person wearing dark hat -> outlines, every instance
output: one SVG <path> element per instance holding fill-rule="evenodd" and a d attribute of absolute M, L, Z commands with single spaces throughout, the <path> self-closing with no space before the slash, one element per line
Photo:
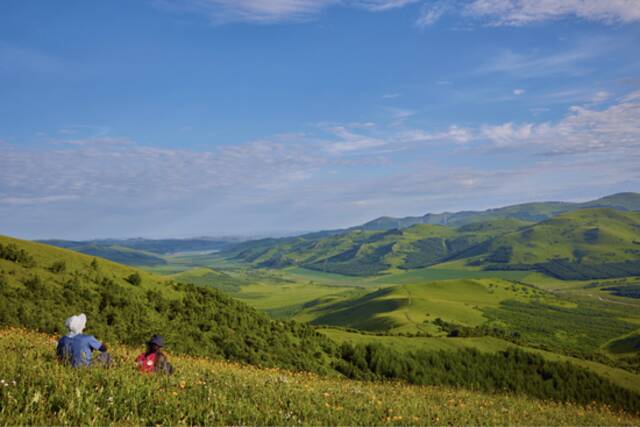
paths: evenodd
<path fill-rule="evenodd" d="M 160 350 L 165 346 L 164 337 L 155 334 L 147 343 L 147 348 L 146 352 L 141 354 L 136 358 L 136 362 L 138 370 L 144 373 L 158 373 L 173 374 L 173 367 L 168 361 L 166 355 Z"/>

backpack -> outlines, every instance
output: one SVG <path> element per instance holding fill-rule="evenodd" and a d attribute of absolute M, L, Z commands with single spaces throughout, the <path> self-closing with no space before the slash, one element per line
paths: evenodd
<path fill-rule="evenodd" d="M 149 373 L 158 372 L 170 375 L 173 374 L 174 370 L 173 366 L 168 362 L 163 354 L 159 352 L 153 352 L 148 354 L 143 353 L 138 356 L 136 360 L 137 366 L 139 371 L 145 373 Z"/>
<path fill-rule="evenodd" d="M 136 359 L 138 370 L 144 373 L 151 373 L 155 371 L 156 353 L 154 352 L 147 355 L 144 353 L 140 354 Z"/>

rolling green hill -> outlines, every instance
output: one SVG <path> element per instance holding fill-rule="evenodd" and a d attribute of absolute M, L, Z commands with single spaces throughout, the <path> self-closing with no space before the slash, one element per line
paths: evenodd
<path fill-rule="evenodd" d="M 559 278 L 579 280 L 640 275 L 640 213 L 598 208 L 582 210 L 564 214 L 520 230 L 502 235 L 494 239 L 486 245 L 485 253 L 475 257 L 476 263 L 483 265 L 490 269 L 513 269 L 528 270 L 535 269 Z"/>
<path fill-rule="evenodd" d="M 464 226 L 458 229 L 437 225 L 420 224 L 401 230 L 391 230 L 382 232 L 355 230 L 342 234 L 308 241 L 304 236 L 283 241 L 273 239 L 266 241 L 246 242 L 225 253 L 227 257 L 249 263 L 260 268 L 281 268 L 296 265 L 312 270 L 356 276 L 374 275 L 393 268 L 412 269 L 425 267 L 446 261 L 496 236 L 529 225 L 529 223 L 515 220 L 496 220 Z"/>
<path fill-rule="evenodd" d="M 310 240 L 302 236 L 285 240 L 273 239 L 243 243 L 224 253 L 225 257 L 261 268 L 281 268 L 296 266 L 324 272 L 355 276 L 369 276 L 400 270 L 414 270 L 456 260 L 467 260 L 467 266 L 494 270 L 527 270 L 538 271 L 560 279 L 582 280 L 640 275 L 640 213 L 603 208 L 589 208 L 561 214 L 538 223 L 534 223 L 513 219 L 495 219 L 473 222 L 456 228 L 439 225 L 418 224 L 407 228 L 382 231 L 353 230 L 342 234 Z"/>
<path fill-rule="evenodd" d="M 172 282 L 163 278 L 102 259 L 98 259 L 67 250 L 0 236 L 0 326 L 21 326 L 49 333 L 62 333 L 67 316 L 81 312 L 88 314 L 90 332 L 109 342 L 115 341 L 136 345 L 143 342 L 156 333 L 164 334 L 176 351 L 203 356 L 224 358 L 269 366 L 278 366 L 322 372 L 328 370 L 328 357 L 324 348 L 331 348 L 331 343 L 305 325 L 294 323 L 273 321 L 266 315 L 211 288 Z"/>
<path fill-rule="evenodd" d="M 509 300 L 525 301 L 536 300 L 555 300 L 551 295 L 547 295 L 536 289 L 500 279 L 476 279 L 474 280 L 452 280 L 394 286 L 377 290 L 362 297 L 334 304 L 317 306 L 310 305 L 306 311 L 316 316 L 311 323 L 321 325 L 333 325 L 372 331 L 383 330 L 395 332 L 424 332 L 435 335 L 440 335 L 440 328 L 432 322 L 438 318 L 451 322 L 468 326 L 479 326 L 487 320 L 483 315 L 483 309 L 487 307 L 498 307 L 502 301 Z"/>
<path fill-rule="evenodd" d="M 210 268 L 202 267 L 200 268 L 195 268 L 168 276 L 166 276 L 178 282 L 202 286 L 208 286 L 216 288 L 226 292 L 238 292 L 243 285 L 247 285 L 251 283 L 246 280 L 242 280 L 225 273 Z"/>
<path fill-rule="evenodd" d="M 70 249 L 87 255 L 101 257 L 122 264 L 134 266 L 157 266 L 166 265 L 167 263 L 163 258 L 155 254 L 118 245 L 107 246 L 91 244 L 89 245 L 74 246 L 69 248 Z"/>
<path fill-rule="evenodd" d="M 309 371 L 369 380 L 400 379 L 416 384 L 446 384 L 488 392 L 505 391 L 558 400 L 585 403 L 595 400 L 634 412 L 640 411 L 635 392 L 580 367 L 554 362 L 513 348 L 486 355 L 470 349 L 454 353 L 420 352 L 402 354 L 384 346 L 337 344 L 310 327 L 293 321 L 283 322 L 273 320 L 242 303 L 234 300 L 209 287 L 179 284 L 108 261 L 45 245 L 0 236 L 0 326 L 19 326 L 60 335 L 65 317 L 83 311 L 89 316 L 88 332 L 106 341 L 138 345 L 157 332 L 165 335 L 172 350 L 178 353 L 242 361 L 257 365 Z M 455 376 L 442 367 L 444 361 L 455 366 Z M 5 362 L 0 369 L 4 378 L 8 366 Z M 45 352 L 49 361 L 53 360 L 53 354 Z"/>
<path fill-rule="evenodd" d="M 382 217 L 356 227 L 357 229 L 382 231 L 392 229 L 402 229 L 418 224 L 430 224 L 451 226 L 455 227 L 479 221 L 502 219 L 513 219 L 534 222 L 542 221 L 566 212 L 590 208 L 610 208 L 629 211 L 640 211 L 640 193 L 632 193 L 620 193 L 608 196 L 596 200 L 580 203 L 556 202 L 546 202 L 528 203 L 481 211 L 446 212 L 437 214 L 429 213 L 423 216 L 398 218 L 388 217 Z"/>

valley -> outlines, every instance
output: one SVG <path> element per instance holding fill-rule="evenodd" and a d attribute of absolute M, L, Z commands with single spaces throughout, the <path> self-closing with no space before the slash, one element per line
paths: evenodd
<path fill-rule="evenodd" d="M 460 226 L 417 224 L 386 230 L 351 229 L 293 237 L 226 243 L 226 248 L 198 251 L 181 242 L 181 252 L 163 245 L 163 253 L 118 246 L 99 246 L 98 253 L 81 244 L 66 249 L 1 237 L 0 290 L 4 296 L 0 312 L 0 325 L 24 327 L 50 333 L 59 333 L 64 315 L 58 309 L 83 311 L 96 321 L 92 329 L 105 338 L 130 346 L 158 328 L 173 342 L 178 353 L 236 361 L 262 366 L 314 372 L 321 375 L 342 375 L 354 379 L 399 379 L 418 384 L 445 384 L 476 388 L 470 376 L 447 377 L 437 366 L 438 357 L 460 358 L 461 367 L 473 362 L 487 367 L 479 390 L 492 391 L 495 383 L 518 390 L 522 386 L 492 378 L 491 366 L 514 352 L 525 352 L 535 364 L 552 364 L 553 369 L 569 369 L 611 384 L 612 392 L 599 398 L 611 403 L 632 396 L 640 402 L 640 277 L 634 271 L 640 263 L 640 212 L 599 207 L 561 212 L 537 222 L 519 218 L 483 219 Z M 433 359 L 428 375 L 396 366 L 380 369 L 381 359 L 414 367 Z M 527 394 L 544 398 L 564 396 L 565 391 L 541 391 L 536 384 Z M 50 308 L 44 315 L 37 315 L 36 300 Z M 128 263 L 129 267 L 104 259 L 99 255 Z M 515 373 L 529 369 L 515 363 Z M 635 404 L 617 403 L 626 410 Z M 140 284 L 130 278 L 138 273 Z M 127 324 L 136 324 L 138 330 L 131 330 Z M 147 255 L 161 261 L 148 262 Z"/>

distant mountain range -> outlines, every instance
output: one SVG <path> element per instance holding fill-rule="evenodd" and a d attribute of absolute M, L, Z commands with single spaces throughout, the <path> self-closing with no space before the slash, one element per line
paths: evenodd
<path fill-rule="evenodd" d="M 117 239 L 106 239 L 86 241 L 44 240 L 38 242 L 71 250 L 89 255 L 105 258 L 122 264 L 136 266 L 153 266 L 167 264 L 161 256 L 185 252 L 213 252 L 222 250 L 241 242 L 242 238 L 215 238 L 204 237 L 189 239 L 165 239 L 159 240 L 138 238 L 121 240 Z"/>
<path fill-rule="evenodd" d="M 183 252 L 220 252 L 225 256 L 260 267 L 279 268 L 294 265 L 300 265 L 317 270 L 354 275 L 378 274 L 390 268 L 414 269 L 462 258 L 472 258 L 489 250 L 492 254 L 482 263 L 485 268 L 512 268 L 515 264 L 539 267 L 550 259 L 520 256 L 521 245 L 515 245 L 508 263 L 492 262 L 508 251 L 508 244 L 501 244 L 498 237 L 567 213 L 593 208 L 607 208 L 619 211 L 640 211 L 640 193 L 619 193 L 584 203 L 554 202 L 528 203 L 481 211 L 430 213 L 423 216 L 398 218 L 384 217 L 346 229 L 320 231 L 297 236 L 244 241 L 240 238 L 146 239 L 111 239 L 84 241 L 44 240 L 40 242 L 134 266 L 154 266 L 166 264 L 165 255 Z M 583 256 L 579 251 L 574 254 L 570 250 L 563 252 L 562 259 L 592 261 L 590 257 Z M 473 259 L 468 262 L 480 263 L 479 259 Z M 544 247 L 544 242 L 532 243 Z M 573 221 L 581 220 L 579 215 Z"/>
<path fill-rule="evenodd" d="M 381 217 L 359 226 L 353 227 L 353 229 L 376 230 L 403 229 L 418 224 L 429 224 L 451 226 L 455 227 L 479 221 L 498 219 L 512 219 L 535 222 L 541 221 L 566 212 L 589 208 L 610 208 L 627 211 L 640 211 L 640 193 L 627 192 L 615 194 L 591 201 L 581 203 L 561 202 L 544 202 L 528 203 L 481 211 L 469 211 L 434 213 L 428 213 L 423 216 L 398 218 L 390 217 Z"/>
<path fill-rule="evenodd" d="M 526 204 L 479 212 L 464 212 L 439 215 L 441 220 L 448 214 L 446 225 L 420 222 L 409 225 L 418 218 L 380 219 L 347 230 L 316 233 L 286 239 L 265 239 L 240 243 L 223 250 L 223 256 L 259 267 L 274 268 L 297 266 L 320 271 L 358 276 L 375 275 L 396 269 L 409 270 L 454 261 L 462 261 L 467 267 L 489 270 L 535 270 L 562 279 L 591 279 L 640 275 L 640 212 L 640 195 L 636 193 L 623 193 L 584 203 L 568 203 L 558 202 Z M 434 220 L 435 215 L 425 215 L 420 221 Z"/>

